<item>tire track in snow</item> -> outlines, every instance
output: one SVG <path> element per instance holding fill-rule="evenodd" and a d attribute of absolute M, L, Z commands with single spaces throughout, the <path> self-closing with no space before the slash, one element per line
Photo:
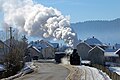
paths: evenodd
<path fill-rule="evenodd" d="M 84 69 L 79 69 L 80 75 L 80 80 L 86 80 L 87 78 L 86 74 L 86 70 Z"/>
<path fill-rule="evenodd" d="M 93 80 L 95 80 L 94 75 L 92 70 L 88 68 L 88 69 L 91 73 Z"/>
<path fill-rule="evenodd" d="M 80 76 L 80 80 L 95 80 L 93 71 L 91 69 L 84 67 L 83 67 L 79 69 L 81 74 Z"/>

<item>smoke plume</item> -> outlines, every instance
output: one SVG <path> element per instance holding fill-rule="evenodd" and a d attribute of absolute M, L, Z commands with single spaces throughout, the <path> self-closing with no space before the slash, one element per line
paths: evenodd
<path fill-rule="evenodd" d="M 31 0 L 0 0 L 0 8 L 4 14 L 4 22 L 8 24 L 8 25 L 13 27 L 19 30 L 19 33 L 23 33 L 29 35 L 29 36 L 40 37 L 47 39 L 62 40 L 63 40 L 69 44 L 67 45 L 73 46 L 73 44 L 75 44 L 76 39 L 77 41 L 76 35 L 70 27 L 70 20 L 69 16 L 63 16 L 61 13 L 61 12 L 54 8 L 50 7 L 46 7 L 40 4 L 35 3 Z"/>

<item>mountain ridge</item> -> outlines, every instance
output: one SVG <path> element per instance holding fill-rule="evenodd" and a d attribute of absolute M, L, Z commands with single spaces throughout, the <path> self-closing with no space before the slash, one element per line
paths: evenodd
<path fill-rule="evenodd" d="M 102 40 L 103 42 L 108 43 L 120 43 L 120 35 L 119 37 L 120 33 L 120 18 L 116 18 L 118 19 L 110 20 L 93 20 L 81 22 L 73 23 L 71 23 L 71 26 L 76 33 L 77 33 L 78 37 L 78 38 L 83 40 L 88 38 L 89 37 L 95 36 L 96 37 Z"/>
<path fill-rule="evenodd" d="M 70 23 L 73 24 L 83 23 L 90 22 L 97 22 L 95 21 L 102 22 L 109 22 L 113 21 L 120 20 L 120 18 L 115 18 L 117 19 L 107 20 L 92 20 L 82 21 L 74 23 Z"/>

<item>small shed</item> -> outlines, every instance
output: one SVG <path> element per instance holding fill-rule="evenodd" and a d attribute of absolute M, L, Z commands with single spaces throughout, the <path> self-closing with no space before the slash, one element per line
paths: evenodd
<path fill-rule="evenodd" d="M 94 48 L 89 51 L 88 57 L 91 62 L 91 64 L 99 64 L 104 65 L 104 51 L 101 47 L 97 46 L 94 47 Z"/>

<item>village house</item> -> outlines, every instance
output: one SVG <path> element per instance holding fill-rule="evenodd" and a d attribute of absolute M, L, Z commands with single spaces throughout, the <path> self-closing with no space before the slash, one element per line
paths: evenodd
<path fill-rule="evenodd" d="M 90 49 L 91 51 L 92 47 L 91 46 L 84 42 L 80 42 L 77 46 L 77 50 L 79 55 L 82 59 L 83 60 L 88 60 L 88 53 Z"/>
<path fill-rule="evenodd" d="M 116 50 L 117 49 L 107 49 L 104 56 L 105 56 L 105 65 L 110 66 L 117 65 L 120 64 L 120 58 L 119 53 L 120 55 L 120 49 Z M 119 66 L 120 66 L 120 65 L 119 65 Z"/>
<path fill-rule="evenodd" d="M 31 57 L 33 59 L 42 59 L 43 57 L 43 56 L 40 50 L 34 46 L 30 46 L 28 47 L 29 53 L 27 57 L 26 55 L 26 59 L 24 59 L 30 61 Z"/>
<path fill-rule="evenodd" d="M 119 52 L 120 49 L 118 49 L 119 45 L 117 43 L 116 46 L 112 47 L 113 46 L 103 44 L 103 43 L 96 38 L 95 37 L 91 37 L 93 38 L 90 38 L 84 41 L 85 42 L 80 42 L 77 46 L 77 50 L 82 60 L 88 60 L 92 62 L 90 63 L 98 64 L 102 64 L 103 65 L 105 63 L 111 62 L 116 63 L 120 63 L 120 50 Z"/>
<path fill-rule="evenodd" d="M 97 46 L 96 46 L 90 50 L 88 56 L 88 57 L 92 64 L 99 64 L 104 65 L 104 52 L 105 52 L 101 47 Z"/>
<path fill-rule="evenodd" d="M 54 49 L 53 45 L 46 41 L 43 40 L 39 41 L 39 40 L 34 42 L 32 41 L 29 45 L 32 47 L 28 48 L 28 49 L 31 56 L 31 57 L 35 57 L 35 54 L 38 58 L 42 59 L 40 58 L 48 59 L 56 57 L 55 56 L 55 47 Z M 39 54 L 39 55 L 38 56 L 38 54 Z"/>

